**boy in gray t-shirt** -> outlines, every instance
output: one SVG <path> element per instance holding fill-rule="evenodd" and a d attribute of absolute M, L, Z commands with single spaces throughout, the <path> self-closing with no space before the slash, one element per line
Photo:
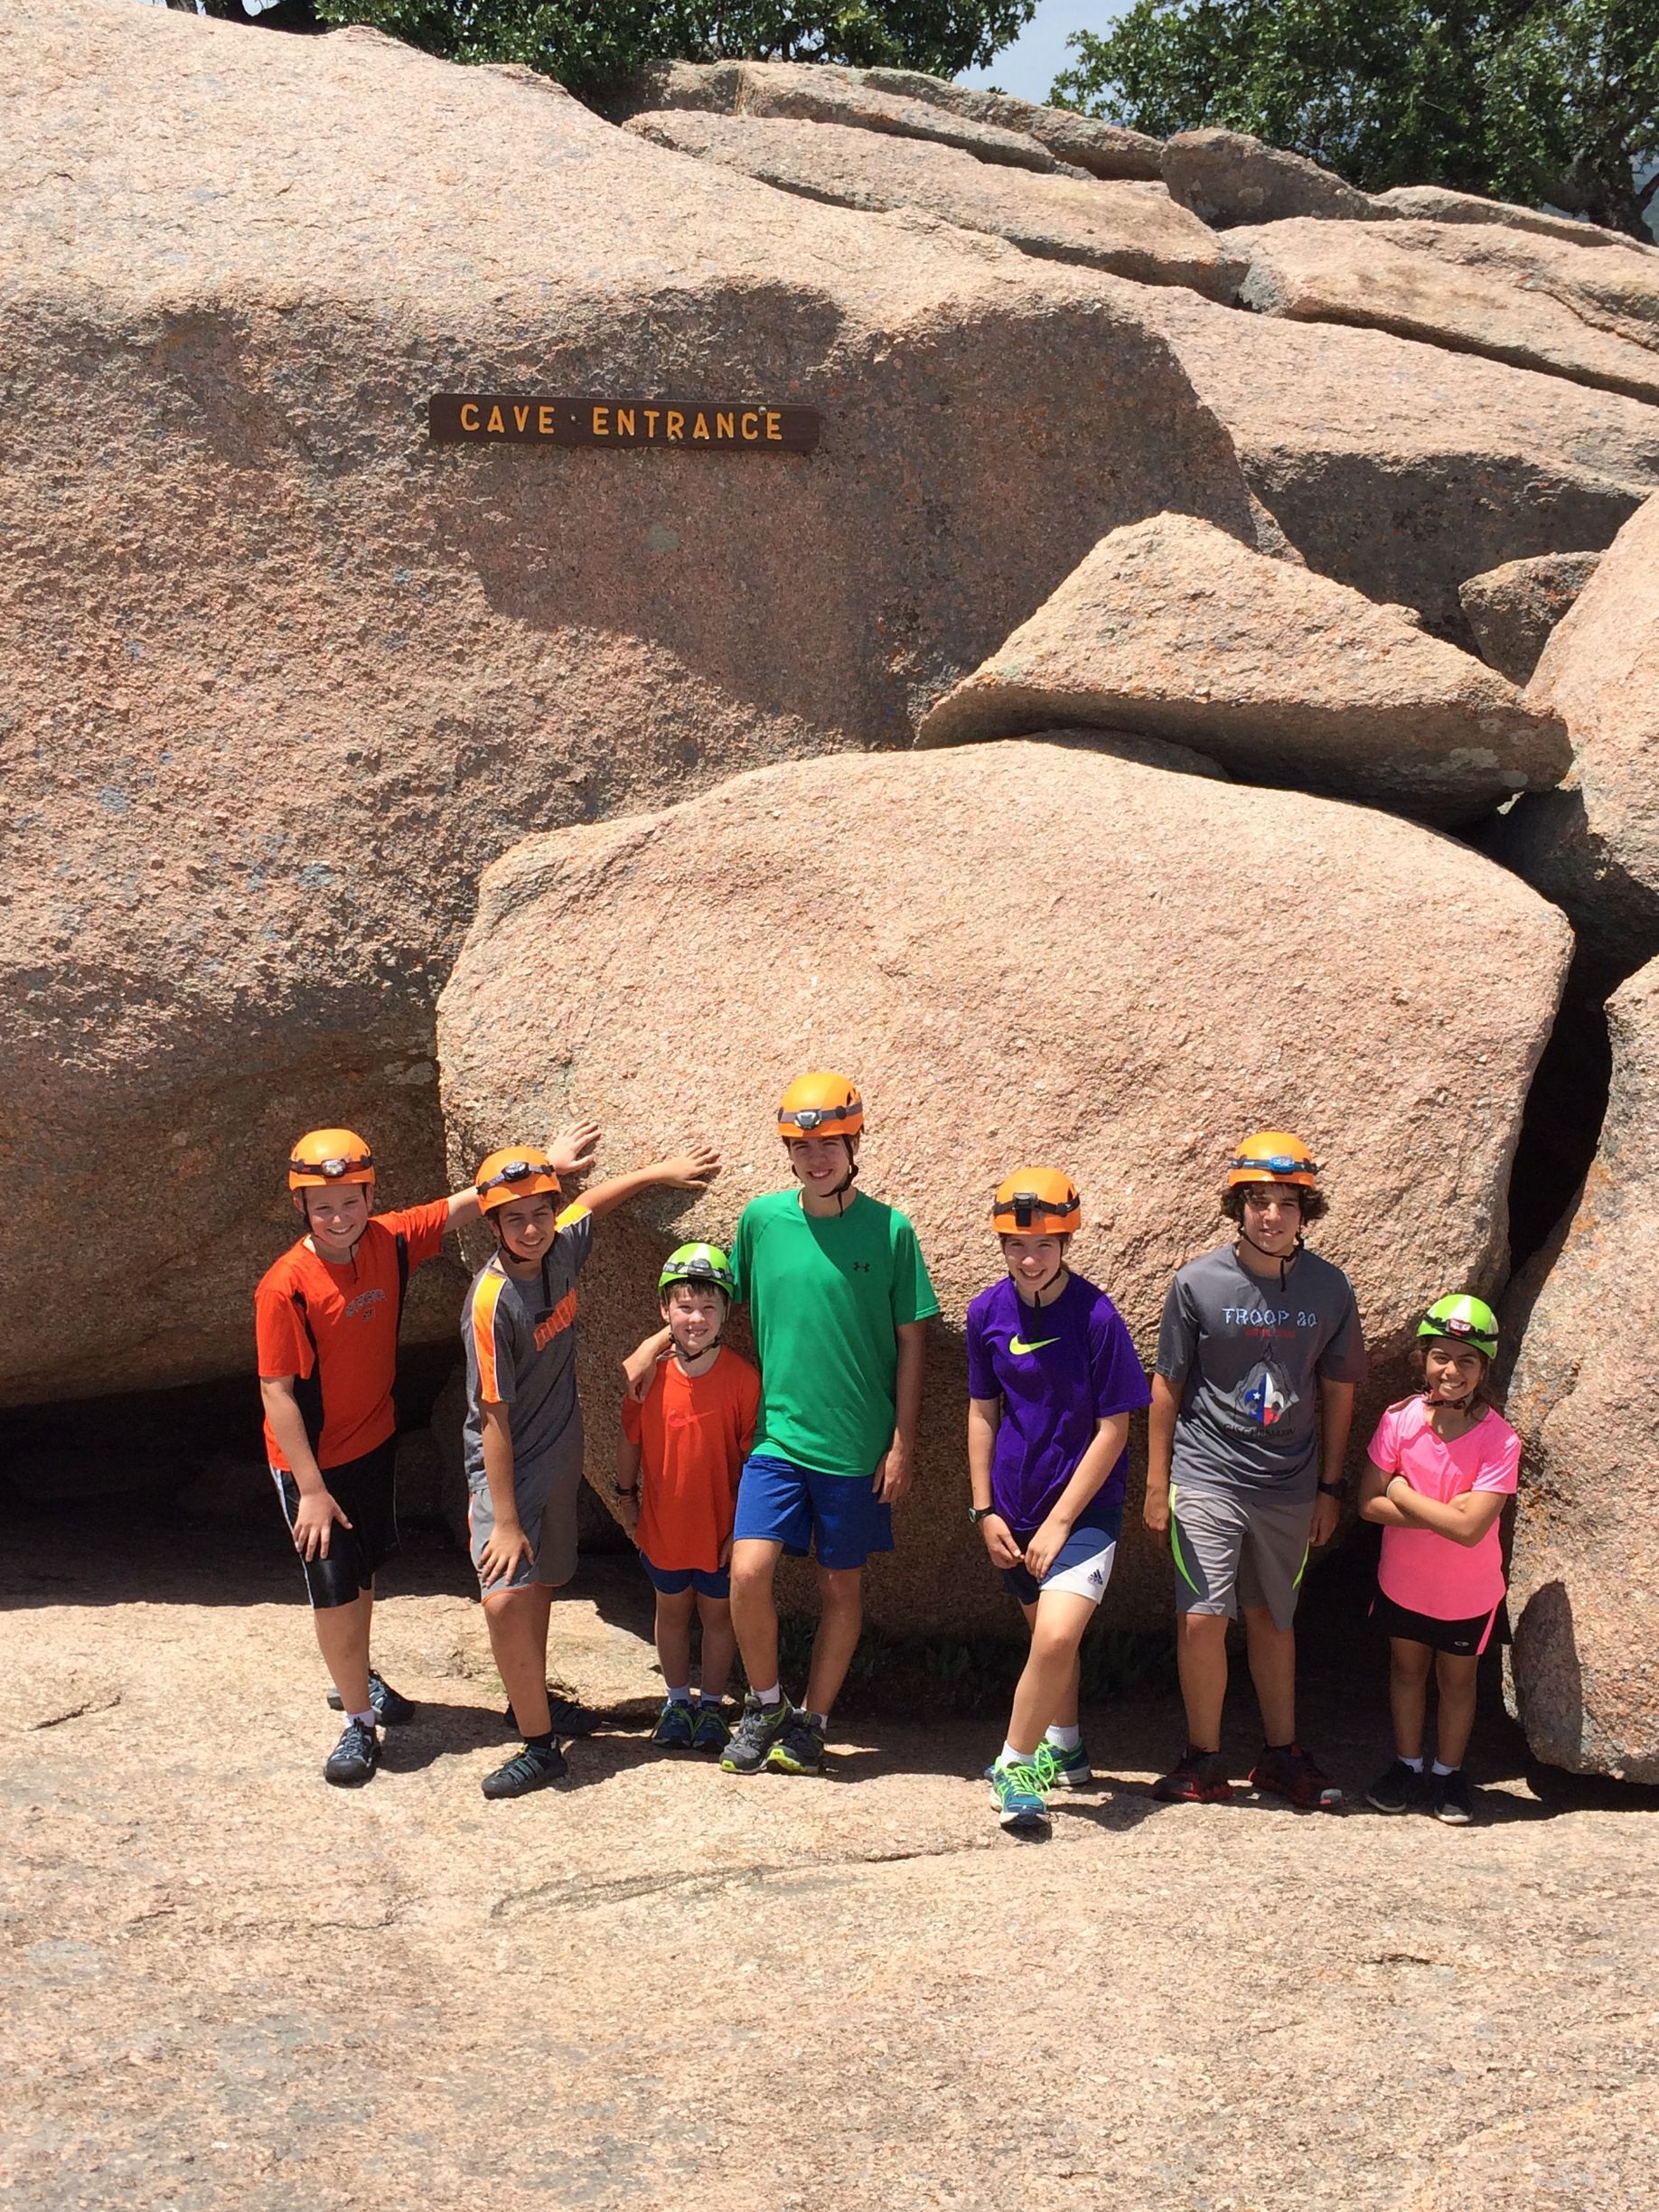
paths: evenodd
<path fill-rule="evenodd" d="M 1230 1164 L 1223 1204 L 1238 1238 L 1181 1268 L 1165 1301 L 1153 1378 L 1145 1518 L 1149 1530 L 1168 1539 L 1176 1571 L 1179 1672 L 1188 1728 L 1187 1751 L 1154 1793 L 1169 1802 L 1225 1802 L 1233 1792 L 1218 1747 L 1227 1677 L 1226 1624 L 1242 1607 L 1251 1673 L 1261 1708 L 1265 1739 L 1250 1783 L 1305 1807 L 1336 1807 L 1341 1795 L 1296 1740 L 1294 1610 L 1308 1550 L 1335 1532 L 1354 1386 L 1365 1374 L 1365 1355 L 1352 1286 L 1342 1270 L 1303 1248 L 1302 1229 L 1326 1210 L 1314 1160 L 1300 1139 L 1284 1131 L 1261 1131 L 1245 1140 Z"/>

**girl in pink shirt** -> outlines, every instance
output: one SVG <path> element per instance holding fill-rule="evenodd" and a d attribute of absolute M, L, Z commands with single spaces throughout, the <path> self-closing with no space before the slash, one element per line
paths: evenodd
<path fill-rule="evenodd" d="M 1372 1439 L 1360 1493 L 1360 1514 L 1384 1529 L 1373 1616 L 1391 1638 L 1391 1699 L 1397 1757 L 1366 1796 L 1380 1812 L 1404 1812 L 1425 1793 L 1423 1745 L 1428 1680 L 1432 1666 L 1438 1684 L 1437 1754 L 1426 1783 L 1429 1810 L 1442 1821 L 1466 1825 L 1473 1817 L 1473 1801 L 1461 1768 L 1474 1719 L 1478 1662 L 1497 1621 L 1505 1587 L 1498 1523 L 1505 1498 L 1516 1491 L 1520 1439 L 1482 1394 L 1497 1341 L 1497 1320 L 1484 1300 L 1458 1293 L 1436 1301 L 1420 1326 L 1416 1357 L 1424 1387 L 1386 1410 Z"/>

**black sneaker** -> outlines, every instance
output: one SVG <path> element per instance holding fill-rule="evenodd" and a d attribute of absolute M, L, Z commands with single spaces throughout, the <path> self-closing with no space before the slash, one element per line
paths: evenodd
<path fill-rule="evenodd" d="M 776 1770 L 797 1775 L 822 1775 L 825 1748 L 825 1728 L 818 1717 L 798 1708 L 792 1712 L 768 1749 L 766 1764 Z"/>
<path fill-rule="evenodd" d="M 411 1720 L 417 1710 L 415 1703 L 394 1690 L 371 1668 L 369 1673 L 370 1702 L 380 1726 L 398 1726 Z M 343 1711 L 343 1702 L 337 1690 L 331 1688 L 327 1695 L 327 1704 L 334 1711 Z"/>
<path fill-rule="evenodd" d="M 721 1771 L 740 1774 L 755 1774 L 766 1766 L 773 1745 L 794 1712 L 786 1697 L 774 1705 L 764 1705 L 753 1691 L 746 1694 L 738 1725 L 721 1757 Z"/>
<path fill-rule="evenodd" d="M 1475 1807 L 1470 1786 L 1460 1768 L 1443 1774 L 1431 1774 L 1429 1778 L 1429 1808 L 1434 1818 L 1448 1824 L 1467 1825 L 1475 1821 Z"/>
<path fill-rule="evenodd" d="M 1424 1792 L 1424 1776 L 1397 1757 L 1387 1769 L 1365 1792 L 1366 1802 L 1375 1810 L 1391 1814 L 1404 1814 L 1419 1802 Z"/>
<path fill-rule="evenodd" d="M 517 1756 L 483 1777 L 480 1787 L 485 1798 L 492 1800 L 512 1798 L 530 1794 L 565 1778 L 568 1772 L 567 1760 L 556 1742 L 548 1746 L 527 1745 Z"/>
<path fill-rule="evenodd" d="M 548 1692 L 550 1726 L 557 1738 L 566 1739 L 590 1737 L 597 1731 L 600 1722 L 600 1715 L 576 1702 Z M 521 1734 L 513 1708 L 510 1701 L 504 1708 L 501 1716 L 509 1732 L 516 1737 Z"/>
<path fill-rule="evenodd" d="M 366 1783 L 375 1773 L 381 1760 L 380 1744 L 374 1728 L 356 1720 L 348 1721 L 334 1750 L 325 1762 L 323 1771 L 326 1781 L 338 1786 L 356 1786 Z"/>

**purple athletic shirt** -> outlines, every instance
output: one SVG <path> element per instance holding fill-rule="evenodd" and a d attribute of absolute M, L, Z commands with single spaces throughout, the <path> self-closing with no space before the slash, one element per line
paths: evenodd
<path fill-rule="evenodd" d="M 1036 1309 L 1021 1302 L 1012 1279 L 1008 1277 L 974 1297 L 966 1312 L 969 1393 L 978 1400 L 1002 1399 L 1003 1411 L 992 1461 L 992 1499 L 998 1511 L 1019 1534 L 1035 1532 L 1051 1510 L 1093 1438 L 1097 1420 L 1143 1408 L 1149 1403 L 1149 1387 L 1124 1322 L 1107 1294 L 1073 1274 L 1058 1298 Z M 1120 1511 L 1127 1481 L 1127 1448 L 1087 1510 L 1091 1521 Z"/>

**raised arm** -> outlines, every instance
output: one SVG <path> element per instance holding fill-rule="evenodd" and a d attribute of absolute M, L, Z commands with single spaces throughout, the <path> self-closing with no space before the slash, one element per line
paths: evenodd
<path fill-rule="evenodd" d="M 678 1155 L 665 1157 L 641 1168 L 592 1186 L 583 1195 L 583 1204 L 597 1219 L 651 1186 L 662 1186 L 696 1192 L 703 1191 L 720 1170 L 720 1156 L 715 1148 L 701 1144 Z"/>

